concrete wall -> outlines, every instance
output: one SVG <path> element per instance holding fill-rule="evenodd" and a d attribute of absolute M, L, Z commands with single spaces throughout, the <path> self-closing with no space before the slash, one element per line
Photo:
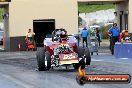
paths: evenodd
<path fill-rule="evenodd" d="M 56 28 L 62 28 L 62 27 L 68 30 L 68 33 L 77 33 L 78 24 L 77 13 L 78 13 L 77 6 L 77 2 L 74 0 L 42 0 L 12 0 L 12 1 L 9 6 L 10 11 L 9 9 L 10 16 L 9 20 L 10 24 L 10 36 L 25 36 L 25 32 L 26 33 L 28 28 L 33 28 L 33 20 L 40 19 L 55 19 L 56 23 Z"/>
<path fill-rule="evenodd" d="M 9 17 L 7 16 L 8 17 L 4 17 L 4 43 L 3 43 L 5 47 L 2 47 L 6 50 L 9 50 L 10 48 L 10 44 L 9 46 L 10 41 L 9 34 Z M 8 14 L 9 10 L 9 4 L 4 4 L 4 14 Z"/>
<path fill-rule="evenodd" d="M 116 22 L 118 25 L 120 29 L 120 15 L 122 15 L 122 29 L 125 29 L 126 25 L 125 24 L 125 18 L 126 20 L 125 15 L 129 13 L 127 13 L 128 11 L 128 1 L 123 1 L 125 2 L 116 3 L 115 8 L 116 13 L 117 12 L 116 18 Z M 121 14 L 121 11 L 123 11 L 123 14 Z M 129 25 L 128 23 L 127 26 Z"/>
<path fill-rule="evenodd" d="M 129 27 L 129 32 L 132 33 L 132 24 L 131 26 L 132 22 L 132 0 L 129 0 L 129 5 L 128 3 L 129 11 L 129 21 L 128 19 L 129 24 L 128 29 Z"/>
<path fill-rule="evenodd" d="M 78 33 L 78 14 L 77 1 L 75 0 L 12 0 L 9 5 L 9 27 L 10 45 L 10 50 L 18 50 L 18 46 L 20 43 L 22 47 L 24 50 L 25 45 L 24 44 L 24 37 L 29 28 L 33 29 L 33 20 L 44 19 L 55 19 L 55 24 L 56 28 L 65 28 L 68 32 L 69 34 Z"/>

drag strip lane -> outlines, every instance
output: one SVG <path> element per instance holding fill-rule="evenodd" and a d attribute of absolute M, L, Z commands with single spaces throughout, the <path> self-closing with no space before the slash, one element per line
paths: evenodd
<path fill-rule="evenodd" d="M 0 73 L 5 74 L 5 75 L 1 77 L 6 80 L 4 81 L 5 83 L 7 78 L 7 85 L 12 85 L 10 84 L 17 85 L 19 86 L 15 88 L 17 88 L 33 87 L 38 88 L 132 88 L 132 85 L 130 84 L 120 84 L 122 85 L 114 84 L 87 84 L 83 86 L 78 85 L 76 81 L 76 77 L 77 73 L 72 67 L 70 70 L 65 70 L 65 68 L 56 68 L 52 70 L 52 69 L 48 71 L 40 71 L 42 72 L 35 70 L 37 69 L 36 60 L 34 53 L 28 52 L 23 52 L 19 54 L 17 54 L 13 53 L 8 55 L 5 54 L 1 54 L 0 57 L 4 56 L 4 58 L 0 59 Z M 111 62 L 106 61 L 108 60 L 104 60 L 109 58 L 100 59 L 102 56 L 98 56 L 97 58 L 93 59 L 91 65 L 87 67 L 86 68 L 86 72 L 89 74 L 98 74 L 103 73 L 101 74 L 120 73 L 127 73 L 132 74 L 132 69 L 130 69 L 132 66 L 131 64 L 119 63 L 118 64 L 118 60 L 114 61 L 116 60 L 110 58 L 110 60 L 114 60 Z M 11 84 L 8 83 L 8 81 L 11 81 Z M 14 88 L 15 87 L 8 87 L 10 88 Z"/>

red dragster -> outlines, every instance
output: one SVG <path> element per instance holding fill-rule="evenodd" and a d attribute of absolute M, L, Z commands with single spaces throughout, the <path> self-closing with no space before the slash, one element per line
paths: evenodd
<path fill-rule="evenodd" d="M 73 65 L 74 68 L 77 69 L 80 67 L 78 66 L 82 66 L 82 68 L 85 68 L 85 65 L 90 65 L 91 59 L 90 53 L 88 48 L 84 48 L 80 47 L 77 46 L 77 41 L 75 37 L 73 36 L 68 36 L 66 35 L 66 31 L 63 29 L 56 29 L 53 33 L 51 37 L 49 38 L 45 38 L 44 41 L 44 47 L 41 47 L 37 48 L 37 54 L 36 54 L 37 56 L 38 70 L 41 71 L 49 70 L 52 67 L 66 66 L 67 69 L 67 66 L 72 65 Z"/>

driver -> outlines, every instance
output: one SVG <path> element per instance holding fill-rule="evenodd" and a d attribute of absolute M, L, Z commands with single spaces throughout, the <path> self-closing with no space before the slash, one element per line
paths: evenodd
<path fill-rule="evenodd" d="M 60 31 L 59 29 L 56 33 L 56 35 L 61 35 L 62 33 L 61 29 Z"/>
<path fill-rule="evenodd" d="M 62 38 L 66 38 L 67 34 L 67 31 L 66 30 L 61 28 L 61 32 L 62 30 L 60 37 Z"/>
<path fill-rule="evenodd" d="M 61 38 L 66 38 L 67 32 L 65 29 L 61 28 L 62 29 L 57 29 L 53 32 L 54 36 L 54 40 L 56 41 L 60 41 Z"/>

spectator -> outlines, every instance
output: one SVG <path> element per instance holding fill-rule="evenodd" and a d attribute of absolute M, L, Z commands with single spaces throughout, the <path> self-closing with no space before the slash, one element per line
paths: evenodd
<path fill-rule="evenodd" d="M 110 45 L 111 44 L 110 46 L 112 47 L 110 47 L 112 55 L 114 54 L 114 46 L 117 41 L 119 41 L 119 37 L 120 31 L 118 27 L 117 28 L 117 23 L 113 23 L 113 25 L 108 31 L 110 38 L 110 43 L 111 41 Z"/>
<path fill-rule="evenodd" d="M 98 28 L 96 28 L 96 36 L 98 40 L 98 41 L 100 47 L 101 38 L 100 40 L 100 33 Z"/>
<path fill-rule="evenodd" d="M 84 28 L 81 32 L 81 36 L 83 40 L 83 48 L 84 46 L 84 41 L 86 43 L 86 47 L 88 47 L 87 39 L 89 34 L 87 28 L 85 26 Z"/>
<path fill-rule="evenodd" d="M 26 39 L 29 39 L 27 40 L 33 41 L 35 33 L 31 32 L 31 29 L 29 29 L 26 35 Z"/>
<path fill-rule="evenodd" d="M 130 41 L 130 37 L 128 33 L 128 30 L 126 28 L 124 31 L 123 29 L 121 33 L 120 34 L 120 42 L 125 42 L 123 41 L 127 42 L 125 41 Z"/>

